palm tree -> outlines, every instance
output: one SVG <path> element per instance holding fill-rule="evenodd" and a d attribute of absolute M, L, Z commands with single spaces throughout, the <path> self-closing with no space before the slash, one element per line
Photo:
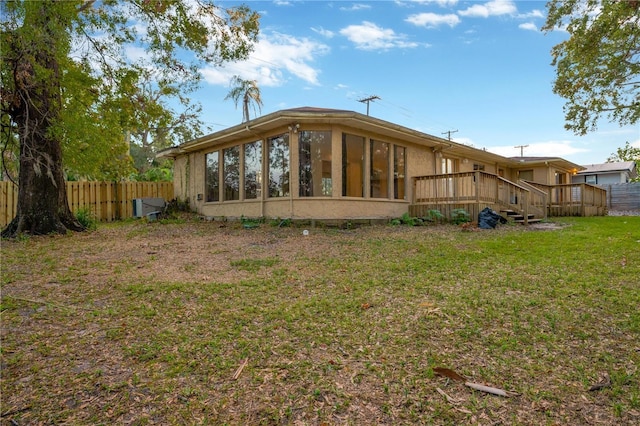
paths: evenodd
<path fill-rule="evenodd" d="M 256 105 L 261 112 L 262 100 L 260 90 L 257 85 L 257 80 L 245 80 L 236 75 L 232 78 L 231 82 L 232 88 L 224 99 L 233 99 L 237 109 L 240 98 L 242 98 L 243 106 L 243 123 L 249 120 L 249 104 L 253 103 L 254 114 Z"/>

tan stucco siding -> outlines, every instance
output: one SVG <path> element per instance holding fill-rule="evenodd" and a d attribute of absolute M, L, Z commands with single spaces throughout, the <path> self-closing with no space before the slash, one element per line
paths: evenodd
<path fill-rule="evenodd" d="M 206 203 L 202 205 L 199 211 L 202 215 L 217 218 L 237 219 L 242 217 L 253 218 L 261 217 L 272 218 L 282 218 L 303 219 L 307 218 L 322 219 L 369 219 L 398 217 L 407 212 L 409 203 L 404 201 L 375 200 L 371 199 L 345 199 L 317 198 L 309 199 L 299 198 L 295 199 L 284 198 L 267 200 L 263 202 L 257 201 Z"/>
<path fill-rule="evenodd" d="M 189 158 L 186 156 L 182 156 L 175 159 L 173 167 L 174 179 L 173 181 L 174 185 L 174 195 L 178 200 L 185 201 L 189 201 L 189 185 L 188 180 L 189 162 Z"/>

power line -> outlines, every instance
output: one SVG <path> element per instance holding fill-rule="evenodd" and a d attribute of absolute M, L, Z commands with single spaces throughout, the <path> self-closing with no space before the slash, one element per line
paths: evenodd
<path fill-rule="evenodd" d="M 381 99 L 379 96 L 375 95 L 364 98 L 356 100 L 362 103 L 366 103 L 367 105 L 367 117 L 369 114 L 369 106 L 370 102 L 375 100 L 378 99 L 378 100 Z"/>
<path fill-rule="evenodd" d="M 523 157 L 523 152 L 524 148 L 529 147 L 529 145 L 521 145 L 513 147 L 516 148 L 520 148 L 520 157 Z"/>
<path fill-rule="evenodd" d="M 447 138 L 450 142 L 452 140 L 451 138 L 451 134 L 454 133 L 458 132 L 458 130 L 448 130 L 450 131 L 442 132 L 442 134 L 447 134 Z"/>

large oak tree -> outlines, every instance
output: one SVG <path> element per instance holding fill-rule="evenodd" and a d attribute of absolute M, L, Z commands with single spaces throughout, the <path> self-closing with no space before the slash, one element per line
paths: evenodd
<path fill-rule="evenodd" d="M 18 211 L 16 216 L 2 233 L 2 237 L 11 237 L 22 233 L 39 234 L 79 231 L 83 229 L 68 208 L 63 169 L 63 144 L 78 144 L 77 138 L 82 138 L 86 144 L 105 142 L 103 156 L 118 158 L 125 130 L 131 127 L 131 111 L 126 108 L 140 93 L 140 87 L 136 84 L 145 73 L 157 74 L 176 82 L 175 87 L 191 88 L 201 77 L 198 70 L 204 62 L 216 64 L 246 58 L 257 38 L 259 27 L 259 15 L 246 7 L 223 8 L 213 4 L 213 0 L 26 0 L 22 1 L 3 1 L 0 5 L 2 33 L 0 41 L 1 55 L 0 64 L 2 123 L 11 123 L 6 128 L 15 129 L 20 146 Z"/>
<path fill-rule="evenodd" d="M 548 15 L 543 31 L 563 29 L 569 33 L 569 38 L 552 49 L 553 63 L 557 70 L 553 91 L 567 100 L 564 109 L 567 129 L 581 136 L 597 128 L 597 122 L 602 118 L 624 125 L 632 125 L 640 121 L 640 0 L 552 0 L 547 3 Z"/>

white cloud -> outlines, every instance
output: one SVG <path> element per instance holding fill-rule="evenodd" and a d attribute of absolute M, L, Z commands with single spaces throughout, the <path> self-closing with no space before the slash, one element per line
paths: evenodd
<path fill-rule="evenodd" d="M 382 28 L 371 22 L 365 21 L 360 25 L 351 25 L 340 30 L 340 34 L 346 37 L 355 44 L 358 49 L 367 50 L 384 50 L 394 48 L 414 48 L 418 46 L 418 43 L 405 41 L 406 36 L 401 34 L 397 34 L 391 29 Z"/>
<path fill-rule="evenodd" d="M 440 15 L 432 13 L 421 13 L 409 16 L 405 21 L 413 24 L 417 26 L 422 26 L 426 28 L 435 28 L 441 25 L 447 25 L 453 28 L 461 22 L 459 17 L 454 14 Z"/>
<path fill-rule="evenodd" d="M 352 6 L 348 7 L 340 7 L 340 9 L 338 10 L 345 11 L 356 11 L 370 9 L 371 7 L 370 5 L 364 4 L 353 4 Z"/>
<path fill-rule="evenodd" d="M 537 9 L 536 9 L 524 14 L 520 14 L 519 13 L 518 18 L 524 19 L 539 18 L 545 18 L 545 16 L 543 12 Z"/>
<path fill-rule="evenodd" d="M 517 8 L 512 0 L 493 0 L 483 4 L 475 4 L 464 10 L 458 12 L 461 16 L 489 18 L 489 16 L 512 15 L 517 12 Z"/>
<path fill-rule="evenodd" d="M 315 57 L 326 54 L 329 50 L 329 46 L 304 38 L 296 38 L 289 35 L 273 33 L 267 37 L 263 36 L 255 46 L 255 49 L 247 60 L 234 63 L 230 63 L 223 67 L 208 66 L 202 69 L 201 72 L 206 82 L 213 85 L 228 85 L 233 76 L 237 75 L 245 79 L 256 80 L 259 86 L 268 87 L 280 86 L 286 81 L 288 75 L 292 75 L 312 85 L 319 85 L 318 77 L 320 71 L 309 65 L 314 61 Z"/>
<path fill-rule="evenodd" d="M 519 28 L 524 30 L 528 30 L 537 32 L 538 31 L 538 27 L 534 23 L 530 22 L 528 23 L 523 23 L 519 25 Z"/>
<path fill-rule="evenodd" d="M 563 157 L 584 152 L 589 152 L 588 149 L 573 147 L 574 141 L 560 140 L 562 141 L 553 141 L 530 143 L 525 147 L 523 152 L 525 157 Z M 516 148 L 513 146 L 497 146 L 485 148 L 489 151 L 506 157 L 516 157 L 520 155 L 520 148 Z"/>
<path fill-rule="evenodd" d="M 453 6 L 455 6 L 458 2 L 458 0 L 408 0 L 409 3 L 428 4 L 434 3 L 442 7 Z"/>
<path fill-rule="evenodd" d="M 311 30 L 322 36 L 326 38 L 333 38 L 335 34 L 333 31 L 327 30 L 322 27 L 317 28 L 313 27 L 311 27 Z"/>

